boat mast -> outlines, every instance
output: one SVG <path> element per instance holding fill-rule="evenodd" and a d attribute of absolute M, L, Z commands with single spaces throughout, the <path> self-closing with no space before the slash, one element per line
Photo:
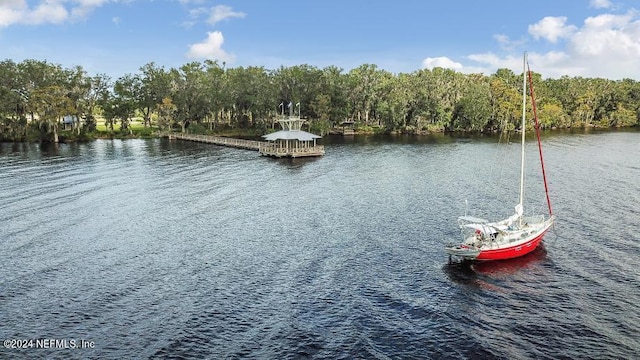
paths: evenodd
<path fill-rule="evenodd" d="M 531 71 L 527 61 L 527 71 L 529 82 L 529 86 L 531 98 L 533 117 L 535 121 L 535 127 L 540 159 L 541 167 L 543 178 L 546 197 L 547 202 L 550 216 L 553 216 L 552 209 L 549 194 L 547 181 L 546 174 L 543 157 L 540 136 L 540 126 L 537 115 L 537 109 L 535 99 L 532 76 L 531 75 Z"/>
<path fill-rule="evenodd" d="M 526 51 L 523 57 L 523 85 L 522 112 L 521 135 L 521 162 L 520 185 L 520 197 L 519 206 L 521 211 L 523 210 L 524 192 L 524 166 L 525 156 L 525 128 L 526 106 Z M 520 223 L 522 223 L 522 217 L 520 217 Z"/>

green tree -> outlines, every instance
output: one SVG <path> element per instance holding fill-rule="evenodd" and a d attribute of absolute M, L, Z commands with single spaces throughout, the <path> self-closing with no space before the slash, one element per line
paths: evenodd
<path fill-rule="evenodd" d="M 84 115 L 86 130 L 90 132 L 96 130 L 96 121 L 95 112 L 100 103 L 101 99 L 105 98 L 109 95 L 109 91 L 112 85 L 109 77 L 105 74 L 99 74 L 87 79 L 88 85 L 88 90 L 82 100 L 82 107 L 84 110 Z"/>
<path fill-rule="evenodd" d="M 111 120 L 111 130 L 113 130 L 113 122 L 116 118 L 120 120 L 120 131 L 125 132 L 132 133 L 131 129 L 129 128 L 130 122 L 137 108 L 138 104 L 136 96 L 136 92 L 138 83 L 138 79 L 134 76 L 130 74 L 127 74 L 115 81 L 113 95 L 109 100 L 105 109 L 105 117 L 110 118 Z"/>
<path fill-rule="evenodd" d="M 377 103 L 380 99 L 380 91 L 382 88 L 381 77 L 382 79 L 382 71 L 378 70 L 377 66 L 373 64 L 364 64 L 352 70 L 348 73 L 349 100 L 352 110 L 352 118 L 357 118 L 357 122 L 362 122 L 366 125 L 369 125 L 371 113 Z"/>
<path fill-rule="evenodd" d="M 19 78 L 18 64 L 10 60 L 0 61 L 0 141 L 4 139 L 8 140 L 26 138 L 27 120 L 25 114 L 28 99 Z"/>
<path fill-rule="evenodd" d="M 492 112 L 494 121 L 491 127 L 500 128 L 504 130 L 512 130 L 520 126 L 520 122 L 522 109 L 522 80 L 522 76 L 519 80 L 511 70 L 505 69 L 499 69 L 495 74 L 491 76 L 489 80 L 491 97 Z"/>
<path fill-rule="evenodd" d="M 59 121 L 64 116 L 73 113 L 74 109 L 72 100 L 67 96 L 66 89 L 56 85 L 52 85 L 45 87 L 41 87 L 33 91 L 30 98 L 31 106 L 38 115 L 39 125 L 45 140 L 51 141 L 55 143 L 59 143 Z"/>
<path fill-rule="evenodd" d="M 490 121 L 492 112 L 491 101 L 491 91 L 489 83 L 483 77 L 477 76 L 470 77 L 471 81 L 466 86 L 461 99 L 457 102 L 452 119 L 453 129 L 459 129 L 477 131 L 482 131 L 486 129 Z"/>
<path fill-rule="evenodd" d="M 169 97 L 165 97 L 160 104 L 156 105 L 156 110 L 158 113 L 158 127 L 162 130 L 167 130 L 171 127 L 173 118 L 177 108 Z"/>
<path fill-rule="evenodd" d="M 209 130 L 212 130 L 219 125 L 219 123 L 223 115 L 225 107 L 231 107 L 232 103 L 228 91 L 228 78 L 224 69 L 225 63 L 222 67 L 215 61 L 208 60 L 204 62 L 205 81 L 205 85 L 208 96 L 207 98 L 210 114 L 208 114 Z"/>
<path fill-rule="evenodd" d="M 186 131 L 187 126 L 191 123 L 201 124 L 211 111 L 207 99 L 204 71 L 203 65 L 198 62 L 192 62 L 182 66 L 178 69 L 171 69 L 169 73 L 171 91 L 170 96 L 172 103 L 176 106 L 175 115 L 175 121 L 180 125 L 182 133 Z"/>
<path fill-rule="evenodd" d="M 170 79 L 169 75 L 164 68 L 157 65 L 153 62 L 146 64 L 140 68 L 140 73 L 134 77 L 133 86 L 134 97 L 136 104 L 136 108 L 142 114 L 144 127 L 151 126 L 151 115 L 163 101 L 163 99 L 170 95 Z"/>

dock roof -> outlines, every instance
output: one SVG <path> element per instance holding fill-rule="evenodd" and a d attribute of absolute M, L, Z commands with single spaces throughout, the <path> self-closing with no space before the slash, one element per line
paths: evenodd
<path fill-rule="evenodd" d="M 322 137 L 305 131 L 299 130 L 290 130 L 288 131 L 282 130 L 273 133 L 261 136 L 266 139 L 265 140 L 269 141 L 273 141 L 281 139 L 282 140 L 288 140 L 311 141 Z"/>

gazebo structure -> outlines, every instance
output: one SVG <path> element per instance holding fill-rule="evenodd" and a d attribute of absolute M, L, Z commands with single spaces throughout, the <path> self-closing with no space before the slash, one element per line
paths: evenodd
<path fill-rule="evenodd" d="M 297 116 L 291 116 L 285 117 L 283 113 L 282 119 L 278 120 L 282 130 L 269 134 L 263 136 L 267 142 L 261 144 L 259 148 L 260 154 L 265 156 L 282 157 L 289 157 L 294 158 L 298 157 L 321 156 L 325 154 L 324 145 L 317 145 L 316 140 L 322 137 L 302 130 L 301 128 L 305 120 Z M 289 108 L 292 108 L 290 103 Z"/>

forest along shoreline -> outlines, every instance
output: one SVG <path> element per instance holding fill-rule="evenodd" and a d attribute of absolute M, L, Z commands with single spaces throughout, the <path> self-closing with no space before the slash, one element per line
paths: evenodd
<path fill-rule="evenodd" d="M 84 141 L 100 138 L 154 138 L 171 131 L 186 133 L 238 137 L 258 137 L 278 130 L 277 119 L 284 115 L 296 115 L 307 120 L 304 130 L 323 136 L 330 134 L 381 134 L 486 133 L 520 130 L 522 75 L 507 69 L 499 69 L 491 75 L 461 73 L 445 68 L 423 69 L 408 73 L 393 74 L 372 64 L 364 64 L 348 71 L 334 66 L 319 68 L 305 64 L 269 70 L 262 67 L 227 67 L 214 61 L 190 62 L 178 68 L 167 69 L 152 62 L 141 66 L 138 72 L 113 79 L 104 74 L 91 75 L 80 66 L 68 68 L 42 60 L 31 59 L 17 62 L 8 59 L 0 62 L 0 141 L 39 142 L 61 142 Z M 638 127 L 640 123 L 640 82 L 631 79 L 615 80 L 563 76 L 559 79 L 543 78 L 542 74 L 533 73 L 533 85 L 536 90 L 538 117 L 542 129 L 577 129 Z M 532 118 L 530 105 L 528 101 L 527 117 Z"/>

